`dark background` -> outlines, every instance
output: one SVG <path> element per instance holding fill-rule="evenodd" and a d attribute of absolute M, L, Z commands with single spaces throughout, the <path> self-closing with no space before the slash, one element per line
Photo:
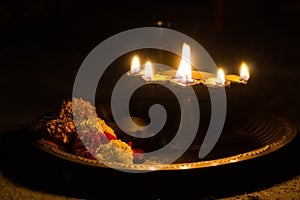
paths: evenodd
<path fill-rule="evenodd" d="M 15 161 L 14 156 L 21 150 L 17 147 L 11 150 L 11 146 L 22 143 L 19 136 L 24 128 L 32 124 L 41 115 L 56 108 L 63 99 L 70 97 L 76 74 L 83 60 L 94 47 L 109 37 L 122 31 L 137 27 L 156 26 L 158 21 L 163 21 L 163 26 L 179 31 L 195 39 L 205 48 L 217 64 L 224 66 L 225 70 L 235 72 L 241 61 L 246 59 L 251 71 L 251 81 L 243 91 L 239 90 L 240 99 L 230 91 L 228 97 L 237 103 L 235 108 L 245 115 L 249 112 L 262 110 L 277 114 L 291 121 L 299 129 L 300 118 L 299 95 L 300 88 L 299 77 L 300 70 L 299 65 L 299 36 L 300 2 L 295 0 L 260 0 L 248 1 L 228 0 L 196 1 L 123 1 L 37 0 L 26 1 L 0 1 L 0 45 L 1 83 L 0 127 L 2 143 L 0 144 L 2 156 L 1 169 L 5 177 L 18 184 L 23 185 L 34 191 L 38 190 L 72 196 L 86 197 L 82 194 L 65 192 L 64 187 L 58 187 L 52 179 L 48 182 L 39 177 L 32 168 L 36 170 L 38 161 L 33 161 L 29 154 L 27 158 L 34 164 L 24 164 L 29 162 L 25 158 Z M 224 175 L 224 180 L 218 186 L 230 179 L 234 171 L 240 175 L 254 169 L 254 175 L 251 173 L 237 180 L 241 182 L 227 187 L 211 189 L 213 182 L 208 182 L 208 192 L 203 194 L 210 196 L 228 196 L 252 191 L 271 186 L 299 175 L 299 167 L 296 163 L 299 140 L 292 148 L 280 153 L 278 158 L 271 158 L 253 163 L 242 164 L 224 171 L 215 171 L 209 169 L 204 179 L 216 173 L 215 177 Z M 182 173 L 180 177 L 187 181 L 193 177 L 193 172 L 189 172 L 185 177 Z M 272 174 L 269 170 L 270 166 L 274 167 L 284 173 Z M 51 170 L 51 166 L 46 164 L 49 160 L 45 157 L 44 169 Z M 155 198 L 159 198 L 162 190 L 153 193 Z M 197 190 L 196 186 L 185 190 L 190 192 Z M 66 166 L 58 160 L 56 164 Z M 23 166 L 23 170 L 19 171 L 18 166 Z M 226 176 L 223 172 L 232 172 Z M 26 136 L 20 137 L 26 141 Z M 258 174 L 255 180 L 255 170 Z M 273 165 L 267 164 L 271 160 Z M 282 158 L 286 163 L 280 162 Z M 79 170 L 74 166 L 73 170 Z"/>
<path fill-rule="evenodd" d="M 262 73 L 276 73 L 265 80 L 257 92 L 266 95 L 272 89 L 267 85 L 275 82 L 285 84 L 285 80 L 278 77 L 277 69 L 288 71 L 293 76 L 298 75 L 292 70 L 298 70 L 299 30 L 298 25 L 300 5 L 297 1 L 285 0 L 263 1 L 236 1 L 232 0 L 196 1 L 177 2 L 173 1 L 87 1 L 32 1 L 0 1 L 0 24 L 1 34 L 0 45 L 2 73 L 1 84 L 3 86 L 1 111 L 11 112 L 11 105 L 22 110 L 26 106 L 41 104 L 53 104 L 71 94 L 72 87 L 77 71 L 83 60 L 94 47 L 112 35 L 133 28 L 147 26 L 157 26 L 157 22 L 161 20 L 164 26 L 177 30 L 193 38 L 201 44 L 211 56 L 217 65 L 224 66 L 226 72 L 238 73 L 238 66 L 242 60 L 247 60 L 253 77 L 259 78 L 266 75 Z M 298 83 L 287 83 L 289 88 Z M 275 90 L 283 90 L 275 85 Z M 33 96 L 37 97 L 33 99 L 27 98 Z"/>

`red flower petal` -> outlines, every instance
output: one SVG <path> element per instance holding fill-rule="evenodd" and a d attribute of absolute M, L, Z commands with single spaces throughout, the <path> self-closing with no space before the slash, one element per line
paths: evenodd
<path fill-rule="evenodd" d="M 133 153 L 144 153 L 144 151 L 140 149 L 132 149 Z"/>
<path fill-rule="evenodd" d="M 104 133 L 109 140 L 116 140 L 117 138 L 113 135 L 110 133 L 106 131 L 104 131 Z"/>

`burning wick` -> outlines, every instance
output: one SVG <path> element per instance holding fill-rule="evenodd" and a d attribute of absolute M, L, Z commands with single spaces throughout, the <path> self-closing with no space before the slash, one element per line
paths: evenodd
<path fill-rule="evenodd" d="M 223 70 L 224 69 L 219 68 L 221 69 L 218 69 L 217 77 L 212 77 L 207 79 L 205 83 L 207 84 L 205 85 L 212 86 L 218 86 L 222 87 L 226 86 L 225 74 Z"/>
<path fill-rule="evenodd" d="M 218 71 L 217 79 L 216 83 L 222 86 L 225 86 L 225 82 L 226 82 L 225 78 L 225 74 L 223 70 L 223 69 L 220 68 Z"/>
<path fill-rule="evenodd" d="M 196 81 L 192 79 L 192 69 L 190 61 L 191 59 L 190 47 L 188 44 L 184 43 L 182 47 L 182 56 L 175 78 L 172 82 L 183 86 L 187 86 L 196 84 Z"/>
<path fill-rule="evenodd" d="M 138 56 L 135 55 L 132 60 L 131 64 L 130 73 L 129 71 L 128 75 L 140 75 L 141 73 L 140 65 L 140 61 L 138 57 Z"/>
<path fill-rule="evenodd" d="M 234 82 L 238 83 L 247 84 L 248 81 L 250 77 L 250 75 L 247 64 L 245 63 L 247 62 L 242 62 L 240 66 L 240 73 L 239 75 L 229 74 L 231 75 L 226 75 L 226 80 L 231 81 L 229 82 Z"/>
<path fill-rule="evenodd" d="M 247 81 L 249 80 L 250 76 L 250 75 L 247 64 L 244 62 L 242 62 L 240 69 L 240 81 L 248 82 Z"/>
<path fill-rule="evenodd" d="M 176 78 L 181 80 L 182 82 L 187 84 L 193 81 L 191 77 L 192 76 L 191 69 L 191 65 L 189 61 L 190 61 L 190 46 L 185 43 L 184 42 L 182 49 L 182 57 L 180 63 L 180 64 L 176 73 Z"/>
<path fill-rule="evenodd" d="M 143 76 L 142 76 L 145 81 L 151 81 L 153 77 L 153 71 L 152 66 L 150 61 L 147 61 L 145 65 L 145 71 Z"/>

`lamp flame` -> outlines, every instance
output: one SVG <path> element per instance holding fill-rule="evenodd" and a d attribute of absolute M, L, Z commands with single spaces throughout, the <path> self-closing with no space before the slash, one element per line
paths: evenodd
<path fill-rule="evenodd" d="M 240 72 L 240 80 L 245 81 L 249 80 L 250 76 L 249 70 L 247 64 L 244 62 L 241 63 Z"/>
<path fill-rule="evenodd" d="M 188 44 L 184 43 L 182 49 L 182 57 L 180 63 L 180 64 L 176 73 L 176 77 L 178 78 L 182 78 L 184 82 L 192 82 L 192 73 L 190 61 L 191 61 L 190 50 L 190 46 Z"/>
<path fill-rule="evenodd" d="M 152 80 L 153 75 L 153 71 L 151 62 L 149 61 L 147 61 L 145 65 L 145 69 L 144 76 L 143 77 L 147 80 Z"/>
<path fill-rule="evenodd" d="M 136 74 L 140 73 L 140 61 L 138 57 L 139 56 L 134 56 L 131 63 L 131 74 Z"/>
<path fill-rule="evenodd" d="M 225 79 L 225 74 L 223 70 L 224 69 L 219 68 L 221 69 L 218 69 L 217 78 L 217 83 L 223 85 L 225 85 L 226 80 Z"/>

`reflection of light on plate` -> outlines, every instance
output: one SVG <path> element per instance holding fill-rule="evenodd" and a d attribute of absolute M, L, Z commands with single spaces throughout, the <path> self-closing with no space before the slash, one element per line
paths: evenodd
<path fill-rule="evenodd" d="M 153 133 L 147 130 L 147 128 L 148 122 L 141 118 L 136 116 L 133 116 L 129 117 L 125 117 L 119 120 L 119 128 L 121 128 L 124 132 L 123 134 L 131 135 L 138 138 L 148 138 L 153 136 L 157 133 Z M 112 127 L 116 129 L 117 128 L 115 123 L 109 123 L 111 126 Z"/>
<path fill-rule="evenodd" d="M 146 121 L 139 117 L 133 116 L 129 117 L 125 117 L 120 120 L 120 126 L 123 127 L 130 132 L 141 132 L 145 131 L 145 127 L 146 127 L 148 123 Z M 128 123 L 128 121 L 132 121 L 131 120 L 135 123 Z"/>

